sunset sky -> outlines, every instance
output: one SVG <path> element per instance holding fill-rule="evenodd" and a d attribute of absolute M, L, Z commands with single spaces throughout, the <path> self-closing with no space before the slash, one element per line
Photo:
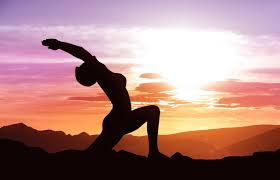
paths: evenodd
<path fill-rule="evenodd" d="M 0 126 L 21 122 L 38 129 L 46 129 L 61 130 L 67 133 L 77 134 L 83 131 L 93 134 L 100 133 L 102 120 L 111 109 L 111 104 L 97 84 L 90 88 L 82 86 L 75 81 L 74 68 L 80 65 L 81 61 L 61 51 L 51 51 L 41 45 L 43 39 L 54 38 L 82 46 L 94 55 L 110 69 L 125 75 L 128 82 L 127 86 L 132 102 L 133 109 L 150 104 L 157 104 L 161 109 L 160 135 L 192 130 L 252 125 L 257 124 L 280 124 L 280 25 L 278 21 L 280 14 L 280 1 L 276 0 L 172 0 L 98 0 L 27 0 L 0 0 Z M 133 134 L 138 135 L 146 135 L 146 130 L 144 126 Z"/>

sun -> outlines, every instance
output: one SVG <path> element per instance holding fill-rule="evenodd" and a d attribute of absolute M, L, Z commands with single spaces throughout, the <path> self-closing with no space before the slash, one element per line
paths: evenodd
<path fill-rule="evenodd" d="M 230 75 L 239 65 L 242 60 L 242 57 L 239 45 L 242 41 L 242 37 L 231 32 L 202 31 L 198 31 L 182 29 L 150 29 L 139 35 L 139 40 L 142 44 L 141 55 L 142 63 L 147 64 L 150 68 L 152 70 L 159 73 L 171 84 L 177 87 L 175 94 L 180 99 L 191 101 L 199 100 L 204 96 L 200 88 L 203 85 L 213 81 L 218 81 L 227 79 Z"/>

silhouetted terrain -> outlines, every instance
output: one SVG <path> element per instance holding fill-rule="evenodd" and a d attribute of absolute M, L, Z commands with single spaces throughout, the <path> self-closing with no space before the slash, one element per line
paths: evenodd
<path fill-rule="evenodd" d="M 218 160 L 195 160 L 176 152 L 170 159 L 164 160 L 149 160 L 145 157 L 124 151 L 113 151 L 105 156 L 98 156 L 84 151 L 70 150 L 54 153 L 48 153 L 40 148 L 35 148 L 27 147 L 22 143 L 5 139 L 0 139 L 0 159 L 1 177 L 8 177 L 6 179 L 12 179 L 16 177 L 32 179 L 50 178 L 55 179 L 61 178 L 94 179 L 104 178 L 123 179 L 139 179 L 143 178 L 148 179 L 154 178 L 158 179 L 163 178 L 167 178 L 172 179 L 178 177 L 186 179 L 190 178 L 195 179 L 207 178 L 208 179 L 243 179 L 247 178 L 268 179 L 276 178 L 280 163 L 280 150 L 273 152 L 263 152 L 255 153 L 251 156 L 237 157 L 228 157 Z"/>
<path fill-rule="evenodd" d="M 242 155 L 249 155 L 254 151 L 269 151 L 274 150 L 279 148 L 280 140 L 280 128 L 278 128 L 263 133 L 255 136 L 233 144 L 225 148 L 225 150 L 228 154 L 233 155 L 239 156 Z"/>
<path fill-rule="evenodd" d="M 254 126 L 229 128 L 195 131 L 181 133 L 169 135 L 159 135 L 159 145 L 162 152 L 170 156 L 172 156 L 175 152 L 179 152 L 190 157 L 197 159 L 211 159 L 220 158 L 233 155 L 249 155 L 257 151 L 274 151 L 280 148 L 280 140 L 279 142 L 280 135 L 279 126 L 271 125 L 258 125 Z M 35 147 L 39 147 L 51 153 L 71 149 L 82 150 L 89 146 L 97 136 L 93 135 L 88 135 L 87 133 L 83 133 L 76 135 L 67 135 L 61 131 L 54 131 L 50 130 L 38 131 L 21 123 L 0 128 L 0 138 L 4 138 L 19 141 L 29 146 Z M 141 155 L 147 155 L 147 137 L 145 136 L 138 137 L 138 136 L 127 135 L 119 142 L 115 148 L 117 150 L 124 150 Z"/>
<path fill-rule="evenodd" d="M 20 124 L 14 124 L 9 126 L 5 126 L 1 128 L 0 129 L 0 138 L 5 138 L 22 142 L 25 144 L 29 146 L 39 147 L 49 152 L 55 152 L 62 151 L 68 149 L 83 149 L 89 145 L 96 137 L 97 136 L 90 136 L 86 133 L 81 133 L 77 135 L 71 136 L 73 135 L 66 135 L 64 132 L 60 131 L 47 130 L 39 131 L 30 127 L 29 127 L 22 123 L 18 123 Z"/>
<path fill-rule="evenodd" d="M 186 137 L 190 139 L 200 140 L 201 141 L 206 142 L 218 149 L 223 148 L 230 145 L 255 136 L 263 133 L 273 129 L 280 128 L 280 126 L 276 125 L 252 125 L 254 126 L 237 127 L 227 128 L 213 129 L 196 131 L 192 131 L 181 133 L 176 134 L 177 136 Z"/>

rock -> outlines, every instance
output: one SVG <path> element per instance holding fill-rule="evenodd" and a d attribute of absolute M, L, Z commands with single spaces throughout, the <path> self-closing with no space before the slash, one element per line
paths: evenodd
<path fill-rule="evenodd" d="M 187 156 L 183 156 L 181 153 L 177 152 L 175 154 L 171 156 L 172 161 L 173 160 L 177 160 L 176 161 L 180 160 L 183 161 L 181 160 L 188 161 L 192 161 L 193 159 Z"/>

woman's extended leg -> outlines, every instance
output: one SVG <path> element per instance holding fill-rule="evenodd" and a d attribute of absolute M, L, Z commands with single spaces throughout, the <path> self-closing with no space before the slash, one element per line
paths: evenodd
<path fill-rule="evenodd" d="M 99 136 L 96 139 L 86 150 L 86 151 L 91 152 L 98 155 L 103 154 L 105 155 L 110 152 L 115 145 L 119 142 L 123 135 L 119 132 L 104 130 L 103 130 Z"/>

